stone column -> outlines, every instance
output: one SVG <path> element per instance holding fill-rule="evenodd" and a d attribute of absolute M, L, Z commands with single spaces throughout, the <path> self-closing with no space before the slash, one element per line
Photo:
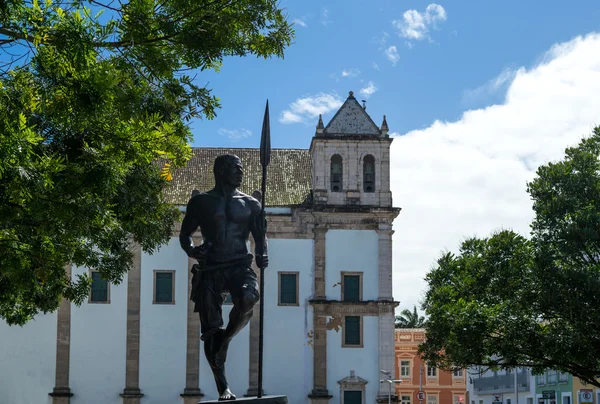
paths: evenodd
<path fill-rule="evenodd" d="M 395 330 L 394 325 L 394 305 L 387 303 L 381 304 L 380 302 L 379 309 L 378 323 L 379 327 L 379 369 L 390 370 L 393 378 L 396 374 L 395 369 L 395 341 L 394 334 Z M 389 392 L 389 386 L 385 383 L 379 383 L 378 402 L 380 398 L 387 404 Z M 396 387 L 394 386 L 394 395 Z"/>
<path fill-rule="evenodd" d="M 331 396 L 327 389 L 327 343 L 326 316 L 322 311 L 321 304 L 315 303 L 313 306 L 313 330 L 314 334 L 313 343 L 313 365 L 314 369 L 313 382 L 313 388 L 309 396 L 312 404 L 327 404 Z M 314 300 L 325 300 L 325 249 L 326 245 L 325 240 L 327 228 L 315 227 L 314 232 Z"/>
<path fill-rule="evenodd" d="M 379 236 L 379 267 L 378 271 L 379 275 L 379 312 L 378 316 L 379 332 L 379 369 L 388 370 L 395 376 L 395 362 L 394 357 L 395 353 L 394 326 L 394 309 L 395 305 L 393 301 L 392 286 L 392 238 L 393 232 L 391 224 L 380 223 L 377 231 Z M 386 401 L 389 393 L 389 386 L 380 383 L 378 396 Z"/>
<path fill-rule="evenodd" d="M 141 280 L 141 247 L 137 242 L 133 246 L 133 268 L 128 272 L 127 293 L 127 313 L 126 336 L 126 374 L 125 387 L 123 391 L 120 395 L 123 399 L 123 404 L 140 404 L 140 400 L 143 395 L 140 390 L 139 385 L 139 356 L 140 334 L 140 302 Z"/>
<path fill-rule="evenodd" d="M 378 300 L 393 301 L 392 286 L 392 236 L 393 232 L 391 224 L 379 224 L 379 228 L 377 232 L 379 236 L 378 247 L 379 266 L 378 270 L 379 278 L 379 296 Z"/>
<path fill-rule="evenodd" d="M 248 375 L 249 379 L 249 387 L 246 394 L 243 396 L 248 397 L 256 397 L 258 394 L 258 370 L 259 354 L 258 350 L 259 346 L 260 309 L 260 308 L 260 302 L 253 307 L 253 315 L 250 321 L 249 326 L 249 371 Z M 260 286 L 260 269 L 256 266 L 256 262 L 254 260 L 252 268 L 256 272 L 259 284 Z M 254 252 L 255 246 L 254 240 L 251 239 L 251 251 Z"/>
<path fill-rule="evenodd" d="M 71 304 L 67 299 L 63 298 L 58 309 L 57 318 L 57 348 L 56 357 L 55 386 L 52 392 L 48 394 L 52 397 L 52 404 L 69 404 L 73 394 L 70 390 L 69 385 L 70 345 L 71 317 Z M 72 267 L 69 263 L 65 269 L 68 278 L 71 279 Z"/>
<path fill-rule="evenodd" d="M 186 383 L 184 391 L 181 395 L 184 404 L 196 404 L 204 396 L 199 387 L 200 367 L 200 323 L 199 314 L 194 312 L 194 303 L 190 298 L 192 287 L 192 275 L 191 268 L 198 261 L 188 258 L 188 291 L 187 296 L 188 300 L 187 315 L 187 334 L 186 357 Z M 194 244 L 199 245 L 199 239 L 194 238 Z"/>

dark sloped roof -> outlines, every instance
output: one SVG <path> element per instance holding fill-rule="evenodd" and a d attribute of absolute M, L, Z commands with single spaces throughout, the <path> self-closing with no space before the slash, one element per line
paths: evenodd
<path fill-rule="evenodd" d="M 168 202 L 177 205 L 186 205 L 191 197 L 191 193 L 195 188 L 201 192 L 208 191 L 214 187 L 213 163 L 216 157 L 225 154 L 234 154 L 240 158 L 244 167 L 244 179 L 240 191 L 250 195 L 253 191 L 261 189 L 262 168 L 260 164 L 259 148 L 193 148 L 193 156 L 188 162 L 186 166 L 173 172 L 173 178 L 170 184 L 165 190 L 165 195 Z M 272 149 L 271 161 L 268 167 L 267 181 L 266 206 L 285 206 L 301 204 L 306 201 L 310 193 L 312 178 L 312 163 L 308 149 Z"/>

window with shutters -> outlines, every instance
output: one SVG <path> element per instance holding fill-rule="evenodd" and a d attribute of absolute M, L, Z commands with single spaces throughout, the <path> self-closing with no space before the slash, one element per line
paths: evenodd
<path fill-rule="evenodd" d="M 430 378 L 437 378 L 437 369 L 438 368 L 427 365 L 427 377 Z"/>
<path fill-rule="evenodd" d="M 342 272 L 342 301 L 349 302 L 357 302 L 362 300 L 362 273 L 358 272 Z"/>
<path fill-rule="evenodd" d="M 298 280 L 299 272 L 279 272 L 278 274 L 279 282 L 278 305 L 283 306 L 299 306 L 299 296 L 298 298 L 299 290 Z"/>
<path fill-rule="evenodd" d="M 411 395 L 405 394 L 407 395 L 403 394 L 401 396 L 401 404 L 411 404 Z"/>
<path fill-rule="evenodd" d="M 375 192 L 375 158 L 371 155 L 367 155 L 363 160 L 363 188 L 364 192 L 370 193 Z"/>
<path fill-rule="evenodd" d="M 434 393 L 430 393 L 428 392 L 426 397 L 427 403 L 428 404 L 438 404 L 438 395 Z"/>
<path fill-rule="evenodd" d="M 362 404 L 362 398 L 363 392 L 361 391 L 355 391 L 357 390 L 351 391 L 347 390 L 343 392 L 343 404 Z"/>
<path fill-rule="evenodd" d="M 331 187 L 331 191 L 336 192 L 341 192 L 343 188 L 342 186 L 343 176 L 343 160 L 341 156 L 336 154 L 332 156 L 331 161 L 331 169 L 330 175 Z"/>
<path fill-rule="evenodd" d="M 153 304 L 175 304 L 174 291 L 175 271 L 168 270 L 154 270 L 154 283 Z"/>
<path fill-rule="evenodd" d="M 343 347 L 362 347 L 362 316 L 344 316 L 343 339 Z"/>
<path fill-rule="evenodd" d="M 110 285 L 108 281 L 103 278 L 101 273 L 97 271 L 92 270 L 89 275 L 92 282 L 91 286 L 91 290 L 88 302 L 91 303 L 110 303 Z"/>

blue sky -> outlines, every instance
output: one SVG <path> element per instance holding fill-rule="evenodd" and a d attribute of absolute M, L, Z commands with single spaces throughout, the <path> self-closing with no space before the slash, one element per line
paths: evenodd
<path fill-rule="evenodd" d="M 370 1 L 366 0 L 324 1 L 287 1 L 281 3 L 292 20 L 296 20 L 296 37 L 293 45 L 288 48 L 284 59 L 227 58 L 220 73 L 204 72 L 198 75 L 198 83 L 206 83 L 221 100 L 223 107 L 214 121 L 198 121 L 193 124 L 194 146 L 258 147 L 264 103 L 268 97 L 270 103 L 273 148 L 308 148 L 317 121 L 315 117 L 305 114 L 303 123 L 280 123 L 281 114 L 297 99 L 308 99 L 309 103 L 321 94 L 336 95 L 338 103 L 352 89 L 359 99 L 367 99 L 367 110 L 378 124 L 386 113 L 391 131 L 403 134 L 415 129 L 427 127 L 436 120 L 449 121 L 458 119 L 465 110 L 501 102 L 512 72 L 517 68 L 533 66 L 553 44 L 600 29 L 600 5 L 597 0 L 569 2 L 557 1 L 460 1 L 432 3 L 421 1 Z M 403 17 L 407 13 L 424 19 L 425 29 L 412 25 Z M 367 97 L 360 94 L 371 82 L 376 91 Z M 330 107 L 324 109 L 325 124 L 335 111 Z M 397 62 L 385 54 L 397 55 Z"/>
<path fill-rule="evenodd" d="M 385 113 L 394 139 L 391 149 L 391 183 L 394 205 L 403 209 L 394 223 L 393 249 L 394 297 L 401 302 L 400 309 L 419 304 L 427 287 L 423 278 L 443 251 L 456 251 L 461 241 L 470 236 L 487 237 L 499 229 L 512 229 L 527 236 L 533 215 L 525 184 L 534 178 L 537 166 L 563 157 L 565 147 L 573 145 L 600 123 L 600 4 L 598 0 L 566 1 L 406 1 L 283 1 L 291 20 L 296 19 L 297 38 L 282 60 L 226 59 L 221 73 L 204 73 L 199 76 L 222 100 L 223 107 L 215 120 L 194 122 L 195 146 L 258 147 L 265 99 L 270 101 L 272 146 L 276 148 L 308 148 L 320 111 L 326 124 L 352 89 L 359 99 L 367 99 L 367 111 L 378 124 Z"/>

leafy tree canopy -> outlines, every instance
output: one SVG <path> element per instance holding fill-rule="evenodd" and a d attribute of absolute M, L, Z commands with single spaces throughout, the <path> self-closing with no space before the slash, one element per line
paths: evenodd
<path fill-rule="evenodd" d="M 423 328 L 426 322 L 426 318 L 418 314 L 416 306 L 413 306 L 413 312 L 405 308 L 399 315 L 395 317 L 395 328 Z"/>
<path fill-rule="evenodd" d="M 168 240 L 179 212 L 163 200 L 162 189 L 169 184 L 170 170 L 183 166 L 191 154 L 191 133 L 185 123 L 194 118 L 213 118 L 220 102 L 208 89 L 197 85 L 188 74 L 208 69 L 218 70 L 225 56 L 282 57 L 293 36 L 292 28 L 275 0 L 139 0 L 102 2 L 94 0 L 6 0 L 0 2 L 0 317 L 10 324 L 24 324 L 36 314 L 55 310 L 63 296 L 78 304 L 87 296 L 90 282 L 87 276 L 68 279 L 64 267 L 69 264 L 100 270 L 107 280 L 118 284 L 132 264 L 131 243 L 138 242 L 144 251 L 151 253 Z"/>
<path fill-rule="evenodd" d="M 444 368 L 478 365 L 500 368 L 530 366 L 537 373 L 545 369 L 555 369 L 570 373 L 593 385 L 600 386 L 600 317 L 600 129 L 596 128 L 590 136 L 582 140 L 577 147 L 567 148 L 564 160 L 539 167 L 536 178 L 526 187 L 532 199 L 535 217 L 531 225 L 531 237 L 527 239 L 511 231 L 500 231 L 485 239 L 472 238 L 462 243 L 458 254 L 446 253 L 440 257 L 435 268 L 427 275 L 428 289 L 423 306 L 429 317 L 426 327 L 427 341 L 419 348 L 425 359 Z"/>

